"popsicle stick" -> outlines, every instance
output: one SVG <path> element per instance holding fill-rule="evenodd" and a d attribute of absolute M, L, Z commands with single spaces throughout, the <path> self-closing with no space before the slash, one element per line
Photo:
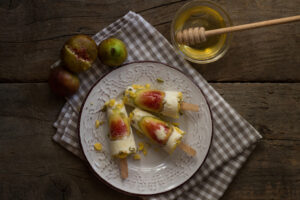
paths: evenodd
<path fill-rule="evenodd" d="M 199 110 L 199 106 L 195 104 L 185 103 L 187 102 L 182 102 L 180 106 L 181 111 L 182 110 L 191 111 L 198 112 Z"/>
<path fill-rule="evenodd" d="M 128 176 L 128 169 L 127 158 L 124 158 L 120 159 L 120 171 L 122 179 L 126 179 Z"/>
<path fill-rule="evenodd" d="M 193 148 L 186 144 L 181 142 L 179 145 L 179 148 L 184 151 L 187 155 L 191 156 L 195 156 L 196 154 L 196 152 Z"/>

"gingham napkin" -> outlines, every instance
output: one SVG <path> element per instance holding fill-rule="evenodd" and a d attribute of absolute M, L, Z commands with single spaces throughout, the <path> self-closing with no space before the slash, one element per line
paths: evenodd
<path fill-rule="evenodd" d="M 200 170 L 187 183 L 176 189 L 160 195 L 152 196 L 146 198 L 153 199 L 169 200 L 176 199 L 188 200 L 203 199 L 210 199 L 215 200 L 221 197 L 237 172 L 254 148 L 256 143 L 262 136 L 244 119 L 214 90 L 200 74 L 196 71 L 179 55 L 174 50 L 168 41 L 151 25 L 139 15 L 133 12 L 130 12 L 123 17 L 99 32 L 93 37 L 97 44 L 108 37 L 113 36 L 122 40 L 126 43 L 128 51 L 128 57 L 127 62 L 142 60 L 151 60 L 166 63 L 179 69 L 186 74 L 190 75 L 202 90 L 207 99 L 212 112 L 214 137 L 212 143 L 208 156 Z M 53 139 L 71 152 L 83 159 L 83 155 L 78 142 L 77 127 L 78 113 L 85 97 L 94 82 L 111 69 L 99 63 L 94 64 L 91 69 L 79 75 L 81 85 L 77 93 L 68 99 L 54 125 L 58 129 Z M 54 65 L 60 64 L 58 60 Z"/>

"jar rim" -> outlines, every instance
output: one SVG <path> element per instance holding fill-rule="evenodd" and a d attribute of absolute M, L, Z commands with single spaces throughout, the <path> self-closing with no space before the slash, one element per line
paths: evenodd
<path fill-rule="evenodd" d="M 201 64 L 205 64 L 213 62 L 218 60 L 225 55 L 225 54 L 228 50 L 231 43 L 232 38 L 232 34 L 228 33 L 227 32 L 227 37 L 225 43 L 216 55 L 210 58 L 201 60 L 192 58 L 187 55 L 180 50 L 176 42 L 175 36 L 175 32 L 174 27 L 175 27 L 175 23 L 179 16 L 186 10 L 192 7 L 193 6 L 207 6 L 213 9 L 221 15 L 224 19 L 226 23 L 226 26 L 232 26 L 232 21 L 226 10 L 220 6 L 220 5 L 215 2 L 207 0 L 195 0 L 185 4 L 176 12 L 171 24 L 171 41 L 173 46 L 176 50 L 181 55 L 187 60 L 192 61 L 190 62 Z"/>

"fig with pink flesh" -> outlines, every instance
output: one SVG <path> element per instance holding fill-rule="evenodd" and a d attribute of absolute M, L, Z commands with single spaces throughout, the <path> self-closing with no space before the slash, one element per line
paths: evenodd
<path fill-rule="evenodd" d="M 86 35 L 77 35 L 72 37 L 71 37 L 65 44 L 62 49 L 62 61 L 67 68 L 73 72 L 78 73 L 86 70 L 89 69 L 97 57 L 97 46 L 94 40 L 88 36 Z"/>

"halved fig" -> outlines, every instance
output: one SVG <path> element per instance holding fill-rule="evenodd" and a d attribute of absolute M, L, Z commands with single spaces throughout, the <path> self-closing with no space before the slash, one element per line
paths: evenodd
<path fill-rule="evenodd" d="M 72 37 L 65 43 L 65 44 L 62 49 L 61 56 L 62 54 L 62 60 L 66 67 L 73 72 L 78 73 L 86 70 L 89 69 L 97 57 L 97 46 L 94 40 L 93 39 L 86 35 L 77 35 Z"/>
<path fill-rule="evenodd" d="M 162 110 L 163 106 L 163 102 L 165 94 L 164 92 L 157 90 L 145 89 L 141 89 L 143 90 L 139 90 L 136 92 L 136 96 L 134 100 L 135 105 L 145 110 L 155 112 L 159 112 Z"/>

